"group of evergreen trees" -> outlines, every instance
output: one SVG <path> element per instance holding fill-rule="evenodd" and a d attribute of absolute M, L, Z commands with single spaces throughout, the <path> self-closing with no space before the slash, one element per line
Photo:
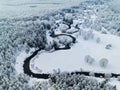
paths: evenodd
<path fill-rule="evenodd" d="M 20 51 L 25 50 L 28 48 L 32 47 L 35 48 L 44 47 L 44 46 L 46 42 L 46 29 L 45 25 L 43 26 L 40 23 L 42 22 L 36 22 L 36 20 L 33 20 L 33 18 L 29 19 L 1 19 L 0 22 L 0 70 L 0 90 L 30 90 L 30 88 L 28 84 L 29 79 L 27 75 L 22 74 L 18 75 L 16 72 L 15 68 L 14 68 L 16 60 L 16 57 Z M 42 26 L 44 28 L 42 30 Z"/>
<path fill-rule="evenodd" d="M 94 79 L 91 77 L 87 77 L 83 75 L 71 74 L 70 74 L 66 72 L 62 73 L 55 73 L 51 75 L 49 80 L 50 81 L 41 83 L 37 82 L 34 87 L 34 90 L 116 90 L 116 87 L 109 84 L 107 79 L 104 80 L 99 82 L 95 79 Z"/>

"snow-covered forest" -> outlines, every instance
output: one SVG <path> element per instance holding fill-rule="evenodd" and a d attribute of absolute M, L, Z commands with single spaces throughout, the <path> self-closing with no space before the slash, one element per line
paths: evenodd
<path fill-rule="evenodd" d="M 120 1 L 112 0 L 49 0 L 26 0 L 22 1 L 14 0 L 1 0 L 0 3 L 0 90 L 120 90 L 120 67 L 119 63 L 120 53 L 120 11 L 119 4 L 120 6 Z"/>

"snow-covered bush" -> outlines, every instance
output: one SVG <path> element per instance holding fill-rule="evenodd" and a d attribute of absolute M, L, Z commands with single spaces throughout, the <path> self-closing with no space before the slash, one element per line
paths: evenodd
<path fill-rule="evenodd" d="M 118 81 L 120 81 L 120 76 L 117 77 Z"/>
<path fill-rule="evenodd" d="M 71 34 L 73 34 L 79 32 L 79 30 L 73 27 L 72 26 L 70 30 L 69 28 L 66 32 L 66 33 Z"/>
<path fill-rule="evenodd" d="M 84 59 L 86 63 L 90 64 L 91 66 L 95 61 L 95 59 L 90 56 L 91 55 L 86 55 Z"/>
<path fill-rule="evenodd" d="M 63 18 L 64 17 L 60 14 L 58 14 L 53 17 L 57 20 L 58 20 Z"/>
<path fill-rule="evenodd" d="M 74 36 L 73 38 L 65 34 L 60 34 L 60 35 L 55 38 L 54 37 L 53 43 L 54 47 L 58 48 L 62 48 L 67 47 L 65 48 L 70 48 L 70 46 L 76 41 L 73 40 Z"/>
<path fill-rule="evenodd" d="M 45 45 L 45 49 L 46 51 L 50 51 L 54 48 L 53 47 L 54 42 L 52 37 L 50 36 L 48 35 L 50 35 L 49 32 L 47 32 L 46 37 L 47 37 L 47 41 Z"/>
<path fill-rule="evenodd" d="M 66 46 L 66 45 L 70 45 L 74 42 L 73 41 L 72 39 L 68 37 L 67 39 L 67 37 L 63 37 L 63 39 L 58 42 Z"/>
<path fill-rule="evenodd" d="M 100 37 L 96 38 L 96 43 L 100 43 L 101 41 Z"/>
<path fill-rule="evenodd" d="M 95 76 L 94 72 L 90 72 L 89 75 L 90 76 Z"/>
<path fill-rule="evenodd" d="M 43 25 L 44 29 L 49 29 L 47 30 L 51 29 L 51 27 L 50 23 L 46 20 L 42 20 L 40 23 L 40 25 Z"/>
<path fill-rule="evenodd" d="M 73 24 L 73 18 L 72 14 L 66 14 L 63 19 L 63 23 L 67 23 L 65 24 L 69 25 Z"/>
<path fill-rule="evenodd" d="M 99 65 L 104 68 L 107 67 L 109 61 L 107 60 L 109 59 L 103 58 L 99 61 Z"/>
<path fill-rule="evenodd" d="M 84 40 L 86 40 L 93 39 L 94 35 L 92 30 L 88 30 L 90 31 L 83 31 L 82 34 Z"/>
<path fill-rule="evenodd" d="M 112 76 L 111 73 L 106 73 L 105 76 L 106 79 L 112 78 L 110 77 Z"/>
<path fill-rule="evenodd" d="M 51 43 L 45 45 L 45 50 L 48 51 L 52 50 L 53 48 L 53 42 L 49 42 Z"/>
<path fill-rule="evenodd" d="M 67 24 L 59 24 L 58 30 L 59 30 L 63 33 L 65 33 L 69 27 Z"/>
<path fill-rule="evenodd" d="M 100 32 L 103 34 L 107 34 L 107 31 L 103 30 Z"/>
<path fill-rule="evenodd" d="M 112 44 L 107 44 L 105 48 L 107 49 L 111 49 L 112 48 Z"/>

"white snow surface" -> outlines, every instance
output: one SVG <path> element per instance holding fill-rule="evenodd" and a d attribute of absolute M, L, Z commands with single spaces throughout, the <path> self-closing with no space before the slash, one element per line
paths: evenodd
<path fill-rule="evenodd" d="M 120 64 L 119 66 L 120 60 L 119 61 L 120 55 L 120 46 L 119 48 L 120 42 L 120 37 L 108 34 L 102 34 L 94 31 L 94 35 L 95 35 L 93 40 L 83 40 L 83 38 L 79 37 L 78 38 L 78 42 L 74 45 L 73 45 L 71 49 L 67 50 L 56 51 L 51 53 L 49 52 L 44 51 L 44 52 L 38 54 L 35 58 L 31 60 L 31 65 L 34 65 L 30 67 L 33 72 L 39 73 L 40 70 L 42 70 L 42 72 L 52 73 L 53 71 L 53 69 L 57 69 L 60 68 L 62 72 L 63 71 L 73 71 L 82 69 L 87 71 L 111 73 L 120 73 Z M 27 54 L 24 52 L 23 52 L 17 57 L 16 64 L 16 68 L 19 74 L 23 72 L 21 68 L 23 64 L 24 59 L 31 54 Z M 100 67 L 99 62 L 99 60 L 102 58 L 107 58 L 109 61 L 108 66 L 105 68 Z M 87 55 L 89 55 L 95 59 L 95 61 L 93 65 L 91 65 L 87 64 L 84 60 L 84 57 Z M 105 48 L 107 44 L 112 44 L 112 48 L 110 50 L 106 49 Z M 95 37 L 96 38 L 99 37 L 101 38 L 101 42 L 100 43 L 96 43 Z M 31 68 L 34 66 L 36 68 Z"/>
<path fill-rule="evenodd" d="M 3 18 L 16 18 L 21 17 L 19 18 L 23 17 L 36 16 L 38 16 L 43 15 L 48 13 L 52 11 L 52 12 L 59 9 L 68 8 L 75 5 L 79 4 L 82 0 L 0 0 L 0 19 Z"/>
<path fill-rule="evenodd" d="M 97 72 L 112 73 L 120 73 L 120 64 L 119 66 L 120 60 L 119 62 L 120 54 L 120 46 L 119 48 L 120 42 L 120 37 L 108 34 L 103 34 L 94 31 L 94 35 L 95 35 L 93 40 L 83 40 L 83 38 L 82 37 L 78 37 L 78 41 L 70 50 L 66 50 L 51 52 L 52 53 L 44 51 L 40 52 L 39 53 L 35 58 L 31 60 L 31 67 L 30 65 L 31 70 L 35 73 L 41 73 L 40 70 L 45 73 L 53 73 L 53 69 L 55 69 L 57 70 L 58 68 L 62 70 L 60 71 L 69 71 L 82 70 L 80 69 L 87 71 Z M 21 68 L 23 64 L 23 62 L 25 58 L 24 56 L 26 55 L 26 57 L 30 55 L 30 52 L 29 54 L 25 54 L 25 52 L 23 52 L 17 57 L 18 59 L 18 63 L 16 64 L 16 68 L 18 72 L 19 73 L 23 73 L 22 69 Z M 84 60 L 84 58 L 86 55 L 90 55 L 95 59 L 95 63 L 92 65 L 87 64 Z M 100 67 L 99 64 L 99 60 L 102 58 L 107 58 L 109 61 L 109 63 L 107 67 L 105 68 Z M 110 80 L 109 84 L 114 85 L 116 85 L 117 90 L 119 90 L 120 88 L 120 82 L 114 78 Z M 45 80 L 43 79 L 39 79 L 31 78 L 29 83 L 31 86 L 36 82 L 41 82 Z M 105 46 L 108 44 L 112 44 L 112 48 L 109 50 L 105 49 Z M 96 38 L 99 37 L 101 38 L 101 42 L 100 43 L 96 43 L 95 38 Z M 94 78 L 101 82 L 102 81 L 105 79 L 98 78 Z M 21 60 L 23 61 L 20 61 Z"/>
<path fill-rule="evenodd" d="M 120 37 L 114 35 L 108 34 L 102 34 L 99 32 L 94 31 L 94 37 L 93 39 L 85 40 L 81 37 L 83 36 L 76 35 L 74 36 L 77 36 L 77 43 L 72 46 L 71 49 L 52 52 L 43 51 L 39 53 L 36 57 L 31 60 L 31 64 L 30 66 L 31 70 L 35 73 L 41 73 L 41 71 L 44 73 L 53 73 L 53 69 L 58 69 L 58 68 L 62 71 L 69 71 L 82 70 L 95 72 L 114 73 L 120 73 L 120 59 L 119 61 L 120 55 Z M 45 14 L 54 10 L 54 11 L 60 9 L 70 7 L 78 4 L 83 0 L 20 0 L 22 1 L 14 0 L 0 0 L 0 18 L 10 18 L 23 17 L 34 16 L 38 15 L 39 16 Z M 27 54 L 25 51 L 22 52 L 18 55 L 16 59 L 16 63 L 15 68 L 18 74 L 23 73 L 23 65 L 25 58 L 31 55 L 32 51 L 34 51 L 34 49 L 31 49 L 31 52 Z M 107 58 L 109 61 L 108 66 L 105 68 L 100 67 L 99 62 L 100 58 L 101 60 L 103 58 Z M 95 62 L 92 64 L 94 65 L 90 65 L 85 62 L 84 57 L 87 55 L 89 55 L 95 59 Z M 120 82 L 119 82 L 115 79 L 114 79 L 109 82 L 112 85 L 116 85 L 118 90 L 120 89 Z M 31 78 L 29 84 L 32 85 L 37 81 L 45 81 L 41 79 L 39 79 Z M 106 45 L 107 45 L 110 44 L 112 45 L 111 49 L 105 49 Z M 101 40 L 101 42 L 100 43 L 96 43 L 96 39 L 99 37 Z M 97 17 L 93 15 L 91 18 L 92 18 L 93 22 Z M 47 42 L 52 42 L 53 39 L 48 37 L 47 37 L 49 41 Z M 81 21 L 77 20 L 73 22 L 75 22 L 77 23 Z M 57 33 L 61 33 L 61 30 L 60 32 L 59 29 Z"/>
<path fill-rule="evenodd" d="M 34 66 L 40 69 L 44 72 L 53 72 L 53 69 L 56 69 L 60 68 L 62 72 L 63 71 L 72 71 L 79 70 L 81 67 L 83 70 L 90 71 L 102 72 L 111 73 L 120 73 L 120 64 L 119 66 L 120 60 L 119 61 L 120 55 L 120 46 L 119 48 L 120 42 L 120 37 L 115 36 L 113 35 L 105 34 L 101 34 L 97 32 L 94 32 L 95 36 L 93 37 L 99 37 L 101 38 L 101 42 L 100 43 L 96 43 L 95 39 L 86 41 L 87 40 L 83 40 L 80 36 L 78 39 L 78 40 L 77 44 L 73 45 L 71 49 L 70 50 L 66 50 L 56 51 L 51 53 L 47 52 L 44 52 L 39 55 L 38 55 L 36 59 L 32 60 L 32 66 L 34 63 Z M 95 63 L 92 65 L 87 64 L 84 60 L 84 57 L 87 55 L 89 55 L 95 59 Z M 99 62 L 100 58 L 101 59 L 103 58 L 107 58 L 109 61 L 108 66 L 105 68 L 100 67 Z M 110 50 L 106 49 L 105 48 L 107 44 L 112 44 L 112 48 Z M 38 71 L 34 70 L 32 71 L 36 72 Z"/>

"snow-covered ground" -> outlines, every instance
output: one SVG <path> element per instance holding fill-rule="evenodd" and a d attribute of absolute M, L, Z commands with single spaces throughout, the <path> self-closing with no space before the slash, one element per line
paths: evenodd
<path fill-rule="evenodd" d="M 43 15 L 52 11 L 52 12 L 56 10 L 70 7 L 76 5 L 77 5 L 83 0 L 0 0 L 0 18 L 11 18 L 22 17 L 37 16 Z"/>
<path fill-rule="evenodd" d="M 62 72 L 65 71 L 70 71 L 82 70 L 80 69 L 87 71 L 97 72 L 110 73 L 120 73 L 120 64 L 119 66 L 120 60 L 119 61 L 120 55 L 120 46 L 119 48 L 120 42 L 120 37 L 114 36 L 115 35 L 102 34 L 95 31 L 94 34 L 95 36 L 93 37 L 99 37 L 101 38 L 101 42 L 99 43 L 96 42 L 96 39 L 90 40 L 85 40 L 81 37 L 79 37 L 77 41 L 78 41 L 70 50 L 56 51 L 51 53 L 44 51 L 40 52 L 35 58 L 31 60 L 31 64 L 30 69 L 31 67 L 32 72 L 37 73 L 42 73 L 40 72 L 49 73 L 53 73 L 53 69 L 57 69 L 56 70 L 59 68 Z M 22 70 L 23 63 L 26 57 L 28 57 L 30 54 L 31 53 L 27 54 L 24 52 L 22 52 L 17 58 L 17 62 L 16 66 L 15 66 L 18 73 L 23 73 L 23 68 Z M 102 58 L 107 58 L 109 61 L 109 63 L 107 67 L 106 68 L 100 67 L 99 62 L 99 60 Z M 95 59 L 95 60 L 94 64 L 90 65 L 86 63 L 84 59 L 86 55 L 89 55 Z M 108 82 L 112 85 L 116 85 L 117 90 L 119 90 L 119 88 L 120 82 L 113 78 Z M 36 82 L 44 81 L 45 80 L 39 79 L 31 78 L 29 83 L 32 85 Z M 105 48 L 107 44 L 111 44 L 112 46 L 112 48 L 110 49 L 105 49 Z M 101 80 L 99 81 L 103 80 L 99 78 L 97 79 L 98 81 Z M 33 50 L 34 52 L 34 49 Z M 32 53 L 32 50 L 31 51 Z"/>
<path fill-rule="evenodd" d="M 45 51 L 40 52 L 35 58 L 31 60 L 31 64 L 30 66 L 31 70 L 35 73 L 41 73 L 41 71 L 45 73 L 52 73 L 53 71 L 53 69 L 58 69 L 58 68 L 62 71 L 69 71 L 82 70 L 95 72 L 114 73 L 120 73 L 120 64 L 119 66 L 120 60 L 119 61 L 120 55 L 120 37 L 114 35 L 108 34 L 110 33 L 104 34 L 93 30 L 94 37 L 93 39 L 85 40 L 84 40 L 82 36 L 75 37 L 77 38 L 77 43 L 72 46 L 71 49 L 67 50 L 63 50 L 52 52 L 52 53 Z M 65 0 L 63 1 L 59 0 L 55 0 L 55 2 L 53 4 L 51 1 L 37 0 L 32 1 L 28 0 L 25 1 L 21 3 L 19 3 L 13 0 L 13 1 L 8 1 L 7 3 L 4 1 L 0 1 L 1 2 L 0 5 L 0 12 L 3 12 L 0 17 L 4 18 L 4 14 L 7 17 L 19 17 L 39 15 L 52 10 L 56 10 L 69 7 L 77 4 L 81 1 L 79 0 L 69 0 L 71 1 Z M 25 58 L 29 56 L 30 54 L 31 53 L 28 54 L 24 51 L 19 54 L 19 55 L 16 59 L 16 63 L 15 67 L 17 71 L 18 75 L 19 73 L 23 73 L 23 65 Z M 86 55 L 90 55 L 91 57 L 95 59 L 95 62 L 91 65 L 87 64 L 84 59 Z M 99 65 L 99 61 L 103 58 L 105 58 L 109 60 L 107 67 L 104 68 Z M 119 84 L 120 84 L 117 80 L 113 79 L 110 83 L 114 85 L 114 84 L 118 86 L 118 90 L 119 90 Z M 91 19 L 93 19 L 93 23 L 96 19 L 98 17 L 93 15 L 93 18 L 91 15 Z M 106 45 L 107 45 L 110 44 L 113 46 L 109 49 L 106 49 Z M 99 38 L 100 38 L 100 42 L 98 44 L 95 40 Z M 6 12 L 2 9 L 1 8 L 6 8 Z M 114 4 L 113 8 L 115 8 L 116 5 Z M 14 10 L 16 12 L 13 14 Z M 83 30 L 87 28 L 82 28 Z M 32 12 L 32 13 L 29 12 L 33 11 Z M 32 82 L 31 80 L 30 84 Z M 16 7 L 18 8 L 13 8 Z M 41 8 L 43 9 L 38 9 Z M 47 8 L 46 6 L 47 4 Z"/>
<path fill-rule="evenodd" d="M 53 72 L 53 69 L 57 69 L 59 68 L 63 71 L 71 71 L 78 70 L 82 68 L 84 70 L 88 71 L 105 72 L 112 73 L 120 73 L 120 69 L 119 71 L 120 65 L 119 67 L 120 60 L 119 62 L 120 54 L 119 56 L 120 50 L 120 46 L 119 48 L 120 42 L 120 37 L 113 35 L 109 34 L 103 34 L 94 30 L 93 29 L 94 38 L 89 40 L 84 40 L 82 36 L 78 35 L 78 37 L 76 37 L 78 42 L 74 45 L 72 47 L 70 50 L 64 50 L 52 52 L 53 53 L 45 52 L 41 53 L 36 56 L 31 62 L 31 67 L 32 71 L 37 72 L 41 70 L 44 72 Z M 97 18 L 98 18 L 96 14 L 95 16 L 94 9 L 93 7 L 93 10 L 92 15 L 89 14 L 85 16 L 83 14 L 82 18 L 81 18 L 77 20 L 74 20 L 73 26 L 75 26 L 75 24 L 81 22 L 81 19 L 82 19 L 83 23 L 85 18 L 89 18 L 89 21 L 90 20 L 94 23 Z M 16 65 L 17 67 L 15 68 L 18 68 L 21 60 L 23 61 L 29 55 L 24 52 L 23 52 L 17 57 L 17 61 L 16 59 L 18 65 Z M 95 61 L 93 65 L 90 65 L 86 63 L 84 59 L 86 55 L 89 55 L 95 59 Z M 99 62 L 101 58 L 105 58 L 109 60 L 108 65 L 106 68 L 100 67 Z M 91 30 L 91 28 L 85 28 L 83 24 L 83 28 L 81 24 L 81 27 L 80 27 L 83 31 L 89 29 Z M 110 44 L 113 46 L 109 49 L 106 49 L 106 45 L 108 45 Z M 56 32 L 57 33 L 61 33 L 61 28 L 58 28 Z M 97 43 L 96 40 L 99 36 L 100 40 L 100 43 Z M 76 17 L 79 18 L 79 17 L 76 13 Z M 48 39 L 49 40 L 50 40 L 49 36 Z M 64 28 L 63 26 L 60 27 Z M 48 2 L 47 0 L 46 2 Z M 90 18 L 88 17 L 92 17 Z M 104 28 L 103 26 L 102 28 Z M 73 29 L 74 31 L 74 28 Z"/>
<path fill-rule="evenodd" d="M 63 71 L 69 71 L 80 70 L 80 68 L 87 71 L 92 71 L 110 73 L 120 73 L 120 64 L 119 66 L 120 60 L 119 61 L 120 55 L 120 46 L 119 48 L 120 42 L 120 37 L 119 37 L 112 35 L 105 34 L 101 34 L 97 32 L 94 32 L 95 37 L 100 37 L 102 42 L 98 43 L 97 44 L 95 39 L 91 40 L 85 40 L 80 37 L 79 36 L 78 41 L 75 45 L 74 44 L 70 50 L 66 50 L 56 51 L 51 53 L 47 52 L 44 52 L 38 55 L 32 60 L 31 61 L 31 67 L 33 67 L 33 66 L 43 71 L 44 72 L 53 72 L 53 69 L 57 69 L 59 68 Z M 109 61 L 108 66 L 106 68 L 100 67 L 99 62 L 101 58 L 107 58 Z M 84 59 L 86 55 L 89 55 L 95 59 L 95 61 L 93 65 L 90 65 L 86 63 Z M 18 59 L 18 63 L 21 63 L 20 60 L 24 60 L 26 55 L 25 54 L 25 53 L 26 52 L 22 53 L 17 57 Z M 112 46 L 112 48 L 111 49 L 107 49 L 105 48 L 107 44 L 111 44 Z M 30 68 L 35 72 L 37 72 L 37 69 Z"/>

